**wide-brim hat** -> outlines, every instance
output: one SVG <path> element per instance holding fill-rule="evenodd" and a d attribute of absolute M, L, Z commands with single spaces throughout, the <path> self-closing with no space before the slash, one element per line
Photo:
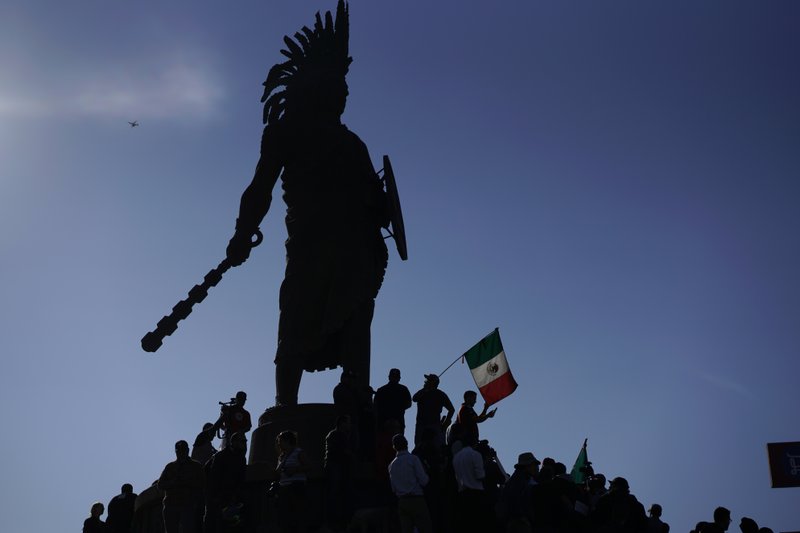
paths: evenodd
<path fill-rule="evenodd" d="M 529 466 L 533 464 L 542 464 L 539 460 L 535 458 L 534 454 L 530 452 L 524 452 L 518 456 L 518 460 L 517 464 L 515 464 L 514 468 L 521 468 Z"/>

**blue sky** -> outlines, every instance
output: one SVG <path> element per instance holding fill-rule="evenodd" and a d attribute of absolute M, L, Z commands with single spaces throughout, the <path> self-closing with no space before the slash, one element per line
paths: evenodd
<path fill-rule="evenodd" d="M 410 257 L 404 264 L 393 252 L 373 324 L 372 383 L 379 386 L 395 365 L 412 391 L 421 386 L 423 373 L 439 371 L 497 325 L 519 388 L 482 428 L 508 468 L 523 450 L 571 464 L 585 436 L 598 471 L 625 476 L 643 504 L 661 503 L 674 531 L 686 531 L 720 504 L 776 530 L 798 529 L 797 489 L 769 489 L 766 442 L 800 440 L 797 419 L 800 333 L 800 187 L 796 174 L 800 164 L 800 6 L 792 2 L 419 2 L 351 1 L 351 94 L 344 120 L 366 142 L 377 166 L 383 153 L 391 155 L 404 205 Z M 245 265 L 233 271 L 154 356 L 140 351 L 139 338 L 224 256 L 242 194 L 257 161 L 261 127 L 261 81 L 280 56 L 283 35 L 293 33 L 334 1 L 210 2 L 10 2 L 0 6 L 0 332 L 4 362 L 0 394 L 8 431 L 0 446 L 5 471 L 0 486 L 0 531 L 77 530 L 94 500 L 108 501 L 126 481 L 138 492 L 157 478 L 177 439 L 191 439 L 217 412 L 217 403 L 244 389 L 254 416 L 272 403 L 278 291 L 284 268 L 283 206 L 277 196 L 263 226 L 265 241 Z M 338 372 L 305 376 L 300 401 L 328 401 Z M 442 387 L 456 403 L 472 384 L 466 366 L 456 365 L 443 376 Z"/>

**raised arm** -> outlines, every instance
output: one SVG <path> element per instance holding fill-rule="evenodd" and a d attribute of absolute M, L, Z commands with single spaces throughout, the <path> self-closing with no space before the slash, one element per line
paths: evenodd
<path fill-rule="evenodd" d="M 232 266 L 237 266 L 243 263 L 249 256 L 252 245 L 252 239 L 271 204 L 272 191 L 282 169 L 282 163 L 275 134 L 265 130 L 262 141 L 261 156 L 258 162 L 253 179 L 242 195 L 239 213 L 236 223 L 236 230 L 226 250 L 226 255 Z"/>
<path fill-rule="evenodd" d="M 481 413 L 477 415 L 476 422 L 481 423 L 490 418 L 494 417 L 497 410 L 497 408 L 491 410 L 487 412 L 488 406 L 485 402 Z"/>

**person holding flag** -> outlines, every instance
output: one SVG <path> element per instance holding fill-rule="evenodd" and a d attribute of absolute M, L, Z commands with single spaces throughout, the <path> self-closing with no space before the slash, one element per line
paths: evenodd
<path fill-rule="evenodd" d="M 475 441 L 479 440 L 479 431 L 478 424 L 483 422 L 490 418 L 494 417 L 497 410 L 496 408 L 487 412 L 488 408 L 488 404 L 484 403 L 483 411 L 479 414 L 474 410 L 477 400 L 477 392 L 470 390 L 464 392 L 464 401 L 459 410 L 457 417 L 457 421 L 461 426 L 462 434 L 467 438 L 474 438 Z"/>

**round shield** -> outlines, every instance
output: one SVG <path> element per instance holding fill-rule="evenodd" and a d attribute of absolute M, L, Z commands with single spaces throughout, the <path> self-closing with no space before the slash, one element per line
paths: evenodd
<path fill-rule="evenodd" d="M 401 259 L 405 261 L 408 257 L 407 252 L 407 245 L 402 212 L 394 174 L 388 155 L 383 155 L 383 162 L 384 171 L 383 178 L 386 189 L 391 229 L 390 234 L 394 239 L 398 253 Z"/>

